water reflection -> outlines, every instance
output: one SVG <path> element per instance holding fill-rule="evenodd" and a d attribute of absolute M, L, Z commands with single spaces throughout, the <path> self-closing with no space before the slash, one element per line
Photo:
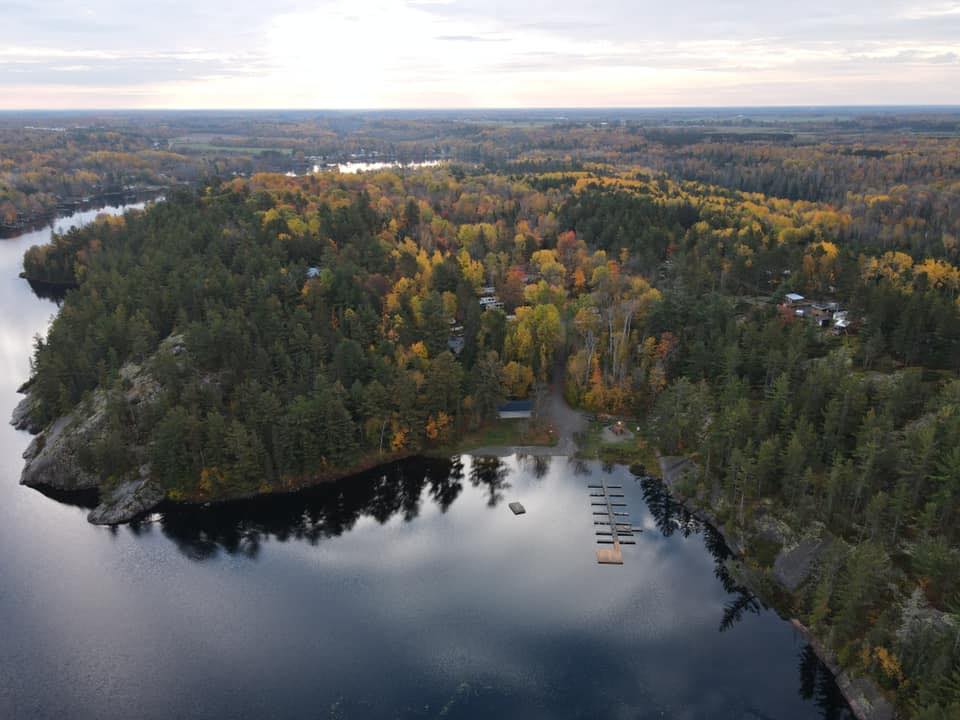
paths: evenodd
<path fill-rule="evenodd" d="M 516 456 L 522 469 L 529 474 L 539 480 L 544 478 L 548 474 L 551 464 L 552 456 L 539 454 L 526 455 L 520 454 Z"/>
<path fill-rule="evenodd" d="M 337 537 L 351 530 L 362 516 L 370 516 L 383 525 L 396 515 L 409 523 L 419 516 L 424 492 L 445 514 L 463 491 L 464 463 L 461 458 L 415 458 L 387 465 L 359 476 L 292 494 L 270 496 L 208 507 L 167 505 L 160 521 L 163 532 L 185 556 L 200 561 L 215 557 L 220 552 L 257 559 L 264 536 L 284 542 L 294 539 L 315 545 L 323 539 Z M 748 614 L 759 614 L 765 607 L 751 591 L 734 580 L 726 563 L 733 556 L 719 532 L 693 515 L 687 508 L 675 501 L 661 481 L 651 477 L 639 477 L 645 504 L 662 536 L 668 538 L 677 533 L 686 538 L 699 534 L 714 561 L 714 574 L 729 595 L 718 629 L 728 631 Z M 477 455 L 470 464 L 469 479 L 472 486 L 483 490 L 488 507 L 495 508 L 512 487 L 508 480 L 510 469 L 501 457 Z M 517 456 L 520 466 L 538 480 L 546 476 L 551 464 L 549 456 Z M 90 508 L 97 498 L 61 493 L 57 499 Z M 590 474 L 589 466 L 581 460 L 569 463 L 583 474 Z M 131 532 L 138 533 L 152 521 L 131 524 Z"/>
<path fill-rule="evenodd" d="M 429 494 L 444 513 L 461 493 L 464 474 L 463 461 L 458 457 L 453 459 L 441 458 L 417 458 L 391 464 L 346 480 L 317 486 L 301 492 L 219 504 L 211 507 L 169 505 L 162 509 L 161 529 L 183 554 L 195 560 L 204 560 L 217 556 L 218 550 L 254 559 L 258 556 L 262 538 L 268 536 L 282 542 L 296 540 L 315 545 L 323 539 L 339 536 L 352 529 L 361 517 L 368 516 L 383 524 L 398 515 L 408 522 L 418 518 L 423 490 L 429 487 Z M 501 460 L 496 466 L 492 463 L 477 463 L 471 472 L 471 482 L 501 487 L 506 471 Z M 492 490 L 491 501 L 499 497 L 499 490 Z M 487 468 L 480 473 L 476 467 Z"/>
<path fill-rule="evenodd" d="M 579 461 L 557 464 L 546 457 L 516 457 L 515 464 L 498 457 L 417 458 L 392 464 L 349 480 L 320 486 L 298 494 L 229 503 L 209 508 L 171 506 L 158 518 L 160 531 L 186 556 L 199 562 L 216 557 L 220 552 L 253 560 L 260 558 L 266 539 L 307 542 L 312 545 L 353 531 L 363 517 L 370 517 L 382 525 L 397 517 L 405 523 L 433 521 L 420 518 L 427 505 L 436 506 L 444 516 L 462 495 L 466 478 L 481 494 L 486 508 L 498 510 L 507 495 L 517 490 L 510 481 L 512 472 L 525 473 L 538 483 L 549 476 L 551 467 L 587 474 L 603 468 Z M 713 561 L 713 573 L 725 593 L 718 629 L 721 636 L 730 633 L 748 617 L 761 615 L 767 608 L 746 588 L 735 581 L 726 565 L 732 554 L 719 533 L 675 501 L 660 481 L 649 477 L 635 477 L 643 498 L 637 497 L 632 512 L 649 516 L 654 545 L 675 538 L 702 545 Z M 582 667 L 604 666 L 605 681 L 596 695 L 579 683 L 576 697 L 566 699 L 584 708 L 616 710 L 605 693 L 612 687 L 627 687 L 636 682 L 628 666 L 610 665 L 605 650 L 574 636 L 554 639 L 547 656 L 559 653 L 578 657 Z M 830 673 L 806 644 L 799 651 L 799 697 L 816 705 L 819 716 L 831 720 L 852 718 Z M 511 715 L 511 700 L 495 682 L 476 677 L 458 684 L 446 702 L 464 710 L 464 717 Z M 345 717 L 363 716 L 362 701 L 347 696 L 334 703 Z M 138 536 L 149 535 L 156 526 L 147 521 L 129 529 Z M 741 716 L 768 717 L 759 707 L 743 706 Z M 650 697 L 650 712 L 671 712 Z M 650 562 L 629 555 L 627 564 Z M 553 688 L 558 698 L 565 695 L 560 686 Z M 402 717 L 420 717 L 411 711 Z M 629 479 L 622 468 L 616 471 Z M 675 540 L 662 547 L 674 547 Z"/>
<path fill-rule="evenodd" d="M 644 499 L 654 519 L 660 532 L 666 537 L 670 537 L 678 530 L 684 538 L 703 532 L 706 525 L 692 514 L 681 504 L 675 501 L 662 482 L 652 477 L 639 477 Z M 730 552 L 724 544 L 721 550 L 715 543 L 711 552 L 723 554 L 722 560 L 729 556 Z"/>
<path fill-rule="evenodd" d="M 426 465 L 427 478 L 430 489 L 431 496 L 440 509 L 442 513 L 446 513 L 449 508 L 459 496 L 463 489 L 464 469 L 463 459 L 459 456 L 455 456 L 449 460 L 449 465 L 447 466 L 441 461 Z M 448 472 L 444 473 L 444 467 L 448 468 Z"/>
<path fill-rule="evenodd" d="M 473 458 L 470 471 L 470 481 L 473 487 L 485 489 L 487 497 L 487 505 L 492 508 L 502 501 L 504 497 L 503 492 L 512 486 L 507 480 L 509 469 L 500 457 L 492 456 L 478 456 Z"/>
<path fill-rule="evenodd" d="M 90 510 L 96 507 L 99 502 L 97 489 L 64 491 L 49 487 L 43 486 L 32 488 L 31 489 L 50 499 L 65 505 L 81 508 L 86 510 Z"/>
<path fill-rule="evenodd" d="M 644 498 L 660 532 L 667 538 L 677 531 L 684 537 L 702 533 L 705 546 L 715 561 L 714 574 L 731 598 L 726 602 L 719 628 L 720 632 L 726 632 L 743 619 L 746 614 L 759 614 L 765 607 L 750 590 L 737 582 L 730 573 L 727 562 L 733 556 L 722 536 L 716 529 L 697 518 L 683 505 L 677 502 L 660 480 L 649 477 L 640 477 Z"/>
<path fill-rule="evenodd" d="M 811 645 L 807 644 L 801 649 L 799 662 L 800 682 L 799 695 L 806 700 L 812 700 L 820 710 L 823 720 L 847 720 L 853 716 L 850 712 L 833 676 L 827 667 L 822 663 Z"/>
<path fill-rule="evenodd" d="M 75 286 L 32 280 L 28 279 L 27 282 L 33 293 L 39 298 L 54 301 L 59 307 L 66 296 L 67 292 Z"/>
<path fill-rule="evenodd" d="M 383 525 L 396 515 L 408 523 L 419 517 L 424 490 L 444 514 L 463 491 L 464 463 L 461 457 L 448 458 L 416 458 L 391 464 L 353 478 L 297 493 L 222 504 L 211 508 L 192 506 L 168 506 L 161 519 L 162 531 L 186 557 L 201 561 L 217 556 L 219 551 L 256 560 L 265 535 L 284 542 L 294 539 L 315 545 L 323 539 L 339 536 L 351 530 L 362 516 L 370 516 Z M 687 508 L 675 501 L 661 481 L 651 477 L 639 477 L 645 504 L 663 538 L 678 533 L 685 538 L 701 534 L 705 547 L 714 560 L 714 574 L 730 598 L 725 604 L 718 630 L 725 633 L 750 614 L 759 614 L 765 607 L 750 590 L 737 582 L 731 575 L 726 561 L 733 556 L 719 532 L 693 515 Z M 497 507 L 510 489 L 508 465 L 498 456 L 472 457 L 469 474 L 471 486 L 483 489 L 489 508 Z M 520 466 L 538 480 L 546 476 L 551 464 L 549 456 L 518 456 Z M 577 460 L 571 464 L 589 475 L 589 465 Z M 138 534 L 148 522 L 131 524 L 131 531 Z M 80 505 L 81 499 L 75 496 L 69 500 Z"/>

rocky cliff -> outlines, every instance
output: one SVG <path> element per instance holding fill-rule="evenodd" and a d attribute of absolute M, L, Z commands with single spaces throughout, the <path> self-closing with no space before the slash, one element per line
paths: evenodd
<path fill-rule="evenodd" d="M 165 493 L 152 479 L 148 462 L 139 463 L 136 471 L 128 473 L 107 483 L 90 467 L 89 450 L 105 432 L 107 403 L 111 393 L 129 406 L 131 417 L 136 417 L 155 402 L 162 389 L 150 371 L 151 361 L 141 365 L 127 363 L 120 371 L 120 384 L 111 390 L 97 389 L 89 398 L 45 428 L 37 428 L 32 418 L 33 401 L 28 393 L 15 410 L 11 422 L 18 428 L 38 433 L 23 454 L 26 462 L 21 475 L 21 484 L 65 491 L 96 489 L 100 492 L 100 504 L 87 516 L 90 522 L 98 524 L 115 524 L 129 521 L 155 507 L 164 499 Z M 184 351 L 183 337 L 178 335 L 165 339 L 157 352 L 178 355 Z M 130 444 L 135 456 L 143 460 L 147 455 L 147 448 L 140 446 L 131 437 Z"/>

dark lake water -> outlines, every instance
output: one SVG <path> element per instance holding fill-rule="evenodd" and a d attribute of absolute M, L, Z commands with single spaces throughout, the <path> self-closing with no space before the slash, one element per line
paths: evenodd
<path fill-rule="evenodd" d="M 23 250 L 50 237 L 43 230 L 0 244 L 0 520 L 0 718 L 708 718 L 849 718 L 832 679 L 789 625 L 729 581 L 719 563 L 726 551 L 719 537 L 668 500 L 658 482 L 594 463 L 579 464 L 562 457 L 411 461 L 297 495 L 206 509 L 170 509 L 136 525 L 110 529 L 87 524 L 84 498 L 50 498 L 17 484 L 29 436 L 6 425 L 20 383 L 27 378 L 32 337 L 45 329 L 57 305 L 36 297 L 18 276 Z M 619 567 L 597 566 L 588 485 L 602 475 L 622 485 L 633 521 L 644 530 Z M 506 506 L 517 499 L 528 513 L 515 517 Z"/>

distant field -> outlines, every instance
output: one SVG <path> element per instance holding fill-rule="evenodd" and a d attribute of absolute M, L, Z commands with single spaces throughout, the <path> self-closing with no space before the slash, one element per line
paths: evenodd
<path fill-rule="evenodd" d="M 171 144 L 171 150 L 177 151 L 188 150 L 203 152 L 231 153 L 238 154 L 254 155 L 272 151 L 287 154 L 292 154 L 292 150 L 288 148 L 268 147 L 253 147 L 222 145 L 218 145 L 207 143 L 183 143 L 175 142 Z"/>
<path fill-rule="evenodd" d="M 213 142 L 214 138 L 207 134 L 198 134 L 176 138 L 170 141 L 170 149 L 203 152 L 229 153 L 254 155 L 272 151 L 280 153 L 291 154 L 292 150 L 288 148 L 272 146 L 262 147 L 257 146 L 224 144 Z M 250 140 L 245 136 L 244 140 Z"/>

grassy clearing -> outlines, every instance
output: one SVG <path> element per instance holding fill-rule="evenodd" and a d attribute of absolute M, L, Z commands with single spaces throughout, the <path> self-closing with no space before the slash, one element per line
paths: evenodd
<path fill-rule="evenodd" d="M 556 434 L 549 428 L 539 425 L 533 425 L 528 420 L 516 419 L 514 420 L 498 420 L 468 433 L 454 443 L 439 447 L 430 453 L 443 455 L 469 452 L 476 448 L 496 446 L 508 447 L 521 445 L 552 446 L 557 444 Z"/>
<path fill-rule="evenodd" d="M 604 462 L 628 465 L 642 465 L 650 472 L 655 472 L 658 467 L 656 448 L 639 432 L 630 439 L 614 443 L 603 441 L 603 424 L 593 420 L 587 430 L 576 438 L 578 446 L 577 457 L 584 459 L 598 459 Z"/>
<path fill-rule="evenodd" d="M 186 141 L 182 142 L 174 141 L 171 145 L 171 151 L 181 151 L 212 152 L 222 154 L 236 154 L 255 155 L 271 151 L 277 152 L 283 154 L 292 154 L 291 148 L 271 147 L 260 147 L 220 145 L 204 142 L 194 142 Z"/>

